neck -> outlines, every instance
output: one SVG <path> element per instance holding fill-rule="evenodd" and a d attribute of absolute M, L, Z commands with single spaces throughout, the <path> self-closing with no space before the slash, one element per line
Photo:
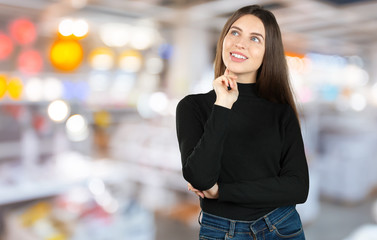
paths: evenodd
<path fill-rule="evenodd" d="M 235 80 L 239 83 L 256 83 L 256 72 L 247 73 L 243 74 L 236 73 L 229 71 L 230 75 L 234 75 L 237 76 L 237 80 Z"/>

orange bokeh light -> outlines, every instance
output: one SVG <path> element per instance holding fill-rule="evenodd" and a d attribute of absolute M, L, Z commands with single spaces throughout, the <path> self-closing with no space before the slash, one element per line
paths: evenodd
<path fill-rule="evenodd" d="M 2 98 L 5 94 L 7 90 L 7 81 L 5 76 L 4 75 L 0 75 L 0 98 Z"/>
<path fill-rule="evenodd" d="M 22 81 L 18 78 L 15 77 L 15 78 L 10 79 L 10 80 L 7 87 L 8 93 L 10 97 L 14 100 L 18 100 L 21 98 L 23 89 L 23 85 Z"/>
<path fill-rule="evenodd" d="M 83 49 L 79 42 L 71 39 L 64 40 L 57 40 L 52 46 L 50 52 L 50 59 L 53 66 L 59 70 L 68 72 L 73 71 L 79 67 L 83 59 Z"/>

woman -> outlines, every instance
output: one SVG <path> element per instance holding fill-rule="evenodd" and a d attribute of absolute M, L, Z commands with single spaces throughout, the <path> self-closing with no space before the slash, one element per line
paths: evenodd
<path fill-rule="evenodd" d="M 294 206 L 306 201 L 309 185 L 307 165 L 297 112 L 290 88 L 280 30 L 275 18 L 272 13 L 253 4 L 237 10 L 228 20 L 224 27 L 218 42 L 215 63 L 215 78 L 212 90 L 207 93 L 188 95 L 179 102 L 176 114 L 177 134 L 181 153 L 183 177 L 189 182 L 188 188 L 199 196 L 202 213 L 200 239 L 305 239 L 300 218 Z"/>

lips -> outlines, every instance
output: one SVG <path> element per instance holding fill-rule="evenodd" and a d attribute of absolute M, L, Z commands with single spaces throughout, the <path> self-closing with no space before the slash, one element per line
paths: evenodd
<path fill-rule="evenodd" d="M 248 59 L 248 57 L 247 57 L 243 54 L 239 52 L 230 52 L 230 56 L 232 61 L 237 62 L 242 62 Z"/>

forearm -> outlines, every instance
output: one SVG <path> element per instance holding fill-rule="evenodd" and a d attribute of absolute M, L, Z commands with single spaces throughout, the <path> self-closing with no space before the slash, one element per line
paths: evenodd
<path fill-rule="evenodd" d="M 180 145 L 182 160 L 182 170 L 185 180 L 191 183 L 197 190 L 206 190 L 212 187 L 217 181 L 220 173 L 222 152 L 227 133 L 230 114 L 230 109 L 220 106 L 214 105 L 211 114 L 206 123 L 203 130 L 200 139 L 196 140 L 196 144 L 193 145 L 194 140 L 189 139 L 189 137 L 198 134 L 193 132 L 186 132 L 180 136 L 179 134 Z"/>
<path fill-rule="evenodd" d="M 245 181 L 234 183 L 225 183 L 219 184 L 219 201 L 230 202 L 247 205 L 255 207 L 271 207 L 295 204 L 297 204 L 305 202 L 307 198 L 309 187 L 309 183 L 308 176 L 304 174 L 300 176 L 289 176 L 268 178 L 255 181 Z"/>

